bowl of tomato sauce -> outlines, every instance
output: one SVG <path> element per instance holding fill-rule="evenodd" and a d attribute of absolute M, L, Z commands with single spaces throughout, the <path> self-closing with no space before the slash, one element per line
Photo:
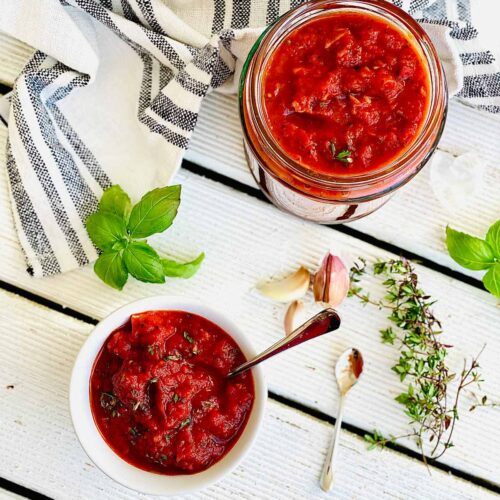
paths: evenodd
<path fill-rule="evenodd" d="M 228 378 L 227 374 L 255 354 L 250 342 L 238 326 L 223 314 L 202 304 L 181 298 L 162 296 L 143 299 L 122 307 L 100 322 L 85 342 L 75 362 L 70 385 L 70 409 L 75 431 L 84 449 L 95 464 L 110 477 L 128 487 L 147 494 L 175 495 L 199 490 L 220 479 L 234 469 L 248 452 L 255 440 L 263 419 L 267 390 L 261 368 L 257 366 L 250 371 Z"/>
<path fill-rule="evenodd" d="M 319 0 L 306 3 L 288 12 L 266 30 L 252 48 L 241 73 L 239 99 L 245 149 L 250 170 L 262 190 L 275 205 L 298 216 L 321 223 L 341 223 L 363 217 L 383 205 L 394 191 L 412 179 L 426 163 L 436 148 L 445 123 L 447 107 L 447 91 L 445 75 L 435 48 L 426 32 L 411 16 L 389 2 L 377 0 Z"/>

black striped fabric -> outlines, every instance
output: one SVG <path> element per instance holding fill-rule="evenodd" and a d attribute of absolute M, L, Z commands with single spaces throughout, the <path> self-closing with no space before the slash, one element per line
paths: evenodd
<path fill-rule="evenodd" d="M 205 95 L 230 80 L 244 54 L 236 45 L 246 37 L 253 41 L 263 26 L 273 22 L 286 11 L 304 3 L 300 0 L 203 0 L 192 2 L 161 0 L 60 0 L 58 7 L 87 27 L 86 35 L 93 30 L 97 34 L 92 46 L 100 58 L 110 56 L 101 52 L 115 43 L 118 54 L 125 43 L 130 57 L 122 64 L 140 68 L 138 78 L 129 84 L 133 87 L 136 122 L 150 135 L 151 144 L 161 142 L 165 156 L 158 162 L 178 166 L 197 121 L 199 107 Z M 7 165 L 15 222 L 31 273 L 38 277 L 61 273 L 89 263 L 98 256 L 85 230 L 84 220 L 95 210 L 102 191 L 126 174 L 107 167 L 113 152 L 90 146 L 83 120 L 70 119 L 63 102 L 78 99 L 78 90 L 91 90 L 95 75 L 81 73 L 37 50 L 18 79 L 10 99 L 9 134 L 7 153 Z M 459 96 L 473 105 L 491 112 L 500 112 L 500 78 L 492 53 L 477 44 L 477 31 L 471 24 L 471 7 L 468 0 L 391 0 L 394 4 L 406 10 L 420 21 L 445 27 L 458 50 L 464 76 Z M 102 131 L 101 142 L 114 149 L 113 127 L 136 127 L 132 123 L 111 124 L 108 136 Z M 126 173 L 139 180 L 143 172 L 137 168 Z M 106 43 L 100 41 L 105 30 Z"/>

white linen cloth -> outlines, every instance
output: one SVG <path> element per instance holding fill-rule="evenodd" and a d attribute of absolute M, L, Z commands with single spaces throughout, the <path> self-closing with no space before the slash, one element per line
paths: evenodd
<path fill-rule="evenodd" d="M 20 241 L 27 258 L 28 270 L 37 277 L 68 271 L 94 260 L 98 255 L 85 230 L 85 219 L 95 210 L 102 190 L 117 182 L 135 199 L 153 187 L 168 184 L 178 169 L 195 124 L 202 99 L 211 89 L 234 93 L 241 68 L 250 48 L 264 27 L 286 11 L 303 2 L 293 0 L 0 0 L 0 29 L 38 49 L 16 82 L 14 90 L 7 98 L 11 106 L 0 106 L 0 114 L 9 125 L 7 164 L 13 213 Z M 492 112 L 500 111 L 500 77 L 491 53 L 476 45 L 476 31 L 470 24 L 469 0 L 391 0 L 421 21 L 435 44 L 445 67 L 450 93 Z"/>

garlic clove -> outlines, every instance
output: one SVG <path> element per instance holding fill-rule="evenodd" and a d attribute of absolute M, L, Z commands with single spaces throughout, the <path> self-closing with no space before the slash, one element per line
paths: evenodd
<path fill-rule="evenodd" d="M 319 269 L 313 279 L 313 290 L 315 301 L 329 304 L 333 307 L 338 306 L 344 299 L 347 295 L 350 283 L 348 271 L 341 259 L 329 252 L 324 258 Z"/>
<path fill-rule="evenodd" d="M 262 294 L 272 299 L 283 302 L 288 302 L 296 300 L 302 297 L 307 291 L 310 285 L 310 273 L 306 268 L 300 267 L 296 272 L 282 279 L 269 282 L 257 287 Z"/>
<path fill-rule="evenodd" d="M 300 326 L 305 322 L 303 317 L 304 307 L 304 302 L 300 300 L 294 300 L 288 307 L 285 314 L 284 320 L 284 324 L 285 336 L 289 335 Z"/>

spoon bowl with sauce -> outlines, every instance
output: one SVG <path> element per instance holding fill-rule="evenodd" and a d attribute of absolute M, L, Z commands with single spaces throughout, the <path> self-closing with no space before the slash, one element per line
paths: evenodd
<path fill-rule="evenodd" d="M 335 369 L 335 374 L 340 394 L 339 408 L 335 425 L 334 435 L 329 448 L 325 461 L 320 481 L 321 488 L 326 492 L 330 491 L 334 482 L 334 465 L 337 454 L 340 433 L 341 429 L 345 398 L 350 389 L 358 382 L 363 370 L 363 358 L 359 350 L 354 348 L 350 348 L 343 352 L 337 362 Z"/>

